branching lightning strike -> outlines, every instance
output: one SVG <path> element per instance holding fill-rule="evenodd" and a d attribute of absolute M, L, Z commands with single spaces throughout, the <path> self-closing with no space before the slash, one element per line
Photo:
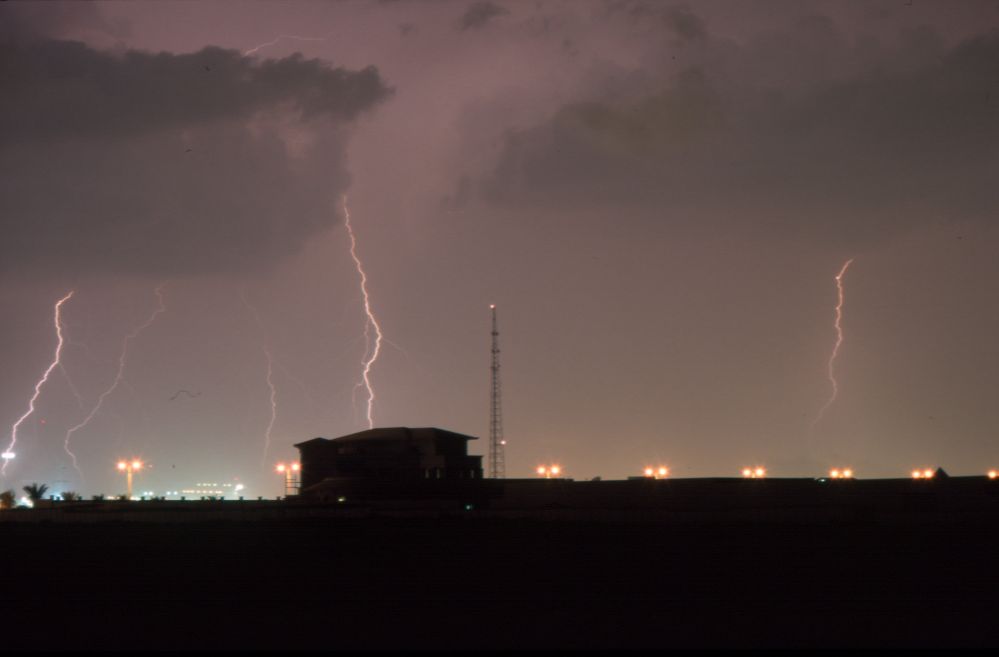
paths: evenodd
<path fill-rule="evenodd" d="M 270 398 L 271 412 L 269 422 L 265 431 L 265 443 L 262 458 L 262 464 L 266 464 L 267 458 L 272 440 L 272 434 L 277 418 L 277 398 L 276 387 L 273 381 L 273 373 L 274 359 L 266 344 L 262 342 L 261 347 L 267 362 L 267 369 L 266 380 L 270 393 Z M 249 301 L 246 296 L 245 292 L 241 292 L 240 297 L 243 303 L 253 316 L 258 327 L 262 333 L 266 332 L 261 318 L 257 310 Z"/>
<path fill-rule="evenodd" d="M 77 458 L 70 448 L 70 442 L 73 435 L 81 429 L 87 426 L 100 410 L 107 398 L 125 381 L 124 374 L 126 366 L 128 350 L 131 341 L 135 339 L 146 329 L 153 324 L 160 314 L 166 311 L 166 308 L 162 292 L 165 282 L 154 288 L 158 303 L 157 307 L 144 323 L 140 325 L 127 334 L 123 340 L 118 362 L 118 368 L 113 382 L 98 398 L 95 404 L 83 420 L 68 430 L 65 437 L 64 448 L 67 454 L 71 457 L 74 466 L 82 480 L 83 475 L 78 465 Z"/>
<path fill-rule="evenodd" d="M 17 432 L 23 422 L 35 412 L 35 403 L 39 397 L 44 386 L 53 370 L 61 364 L 61 354 L 64 343 L 61 314 L 63 304 L 71 298 L 76 291 L 71 291 L 57 301 L 54 307 L 54 322 L 57 338 L 57 343 L 53 359 L 41 378 L 34 387 L 34 393 L 29 400 L 28 409 L 12 426 L 11 435 L 11 440 L 5 452 L 12 453 L 17 441 Z M 4 458 L 4 464 L 0 467 L 0 475 L 5 474 L 9 459 Z"/>
<path fill-rule="evenodd" d="M 367 287 L 367 277 L 360 259 L 356 250 L 357 243 L 355 234 L 352 227 L 346 196 L 343 199 L 343 206 L 345 217 L 345 224 L 350 240 L 350 252 L 356 266 L 360 279 L 360 287 L 364 301 L 364 308 L 366 315 L 366 320 L 364 332 L 366 345 L 364 357 L 362 359 L 362 381 L 356 387 L 365 386 L 368 395 L 366 416 L 369 429 L 374 427 L 372 412 L 375 396 L 370 377 L 372 367 L 379 355 L 383 338 L 383 333 L 371 308 L 370 297 Z M 373 349 L 371 343 L 370 332 L 373 327 L 375 335 Z"/>
<path fill-rule="evenodd" d="M 828 378 L 832 388 L 832 392 L 828 400 L 819 411 L 811 426 L 813 430 L 823 417 L 825 413 L 836 400 L 838 393 L 838 385 L 834 371 L 835 361 L 844 338 L 842 326 L 842 317 L 845 298 L 844 294 L 843 279 L 854 258 L 851 258 L 844 263 L 835 277 L 838 299 L 835 311 L 834 327 L 836 332 L 836 340 L 828 362 Z"/>
<path fill-rule="evenodd" d="M 289 39 L 303 41 L 325 41 L 327 37 L 309 37 L 293 35 L 288 35 L 282 34 L 270 41 L 263 43 L 241 53 L 245 56 L 249 56 L 266 47 L 274 45 L 283 39 Z"/>

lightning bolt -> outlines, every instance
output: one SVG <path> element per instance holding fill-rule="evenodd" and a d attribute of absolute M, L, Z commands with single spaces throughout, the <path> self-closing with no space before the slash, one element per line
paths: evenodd
<path fill-rule="evenodd" d="M 261 343 L 261 348 L 266 358 L 267 364 L 266 382 L 270 392 L 270 400 L 271 410 L 270 419 L 265 432 L 265 442 L 262 459 L 262 464 L 266 465 L 267 456 L 270 448 L 272 437 L 272 432 L 276 422 L 277 416 L 277 398 L 276 387 L 273 381 L 273 373 L 274 359 L 270 351 L 265 344 Z M 253 316 L 258 327 L 262 333 L 267 333 L 258 311 L 249 301 L 246 296 L 245 291 L 241 291 L 240 296 L 241 300 Z"/>
<path fill-rule="evenodd" d="M 360 280 L 360 287 L 364 301 L 364 307 L 366 318 L 364 333 L 366 346 L 364 356 L 362 360 L 362 381 L 355 386 L 355 390 L 363 386 L 367 391 L 367 411 L 366 415 L 369 429 L 373 428 L 372 412 L 375 395 L 370 378 L 371 369 L 379 355 L 383 338 L 383 333 L 371 308 L 370 297 L 367 287 L 367 277 L 356 249 L 357 244 L 356 237 L 351 224 L 351 219 L 346 196 L 343 197 L 343 208 L 345 216 L 345 224 L 350 240 L 350 252 L 356 266 Z M 372 328 L 375 334 L 373 349 L 371 343 L 370 334 Z"/>
<path fill-rule="evenodd" d="M 325 41 L 327 37 L 309 37 L 293 35 L 288 35 L 282 34 L 270 41 L 263 43 L 243 52 L 243 56 L 249 56 L 266 47 L 274 45 L 283 39 L 289 39 L 303 41 Z"/>
<path fill-rule="evenodd" d="M 77 458 L 70 448 L 70 442 L 73 435 L 81 429 L 87 426 L 100 410 L 104 402 L 123 382 L 127 384 L 124 378 L 129 345 L 135 339 L 146 329 L 153 324 L 159 315 L 165 312 L 166 308 L 162 292 L 165 282 L 154 288 L 159 304 L 146 321 L 125 336 L 120 353 L 116 375 L 111 385 L 100 395 L 92 408 L 82 421 L 68 430 L 65 437 L 64 448 L 67 454 L 71 457 L 74 467 L 80 475 L 82 480 L 83 475 L 78 465 Z"/>
<path fill-rule="evenodd" d="M 62 325 L 61 312 L 63 304 L 71 298 L 76 291 L 71 291 L 57 301 L 54 307 L 54 323 L 57 339 L 57 343 L 53 359 L 41 378 L 34 387 L 34 393 L 29 400 L 28 409 L 12 426 L 11 435 L 11 440 L 5 452 L 12 453 L 17 441 L 18 430 L 23 422 L 35 412 L 35 403 L 40 395 L 42 389 L 47 382 L 50 375 L 55 368 L 61 365 L 61 354 L 64 343 L 64 337 L 62 331 Z M 4 474 L 10 459 L 4 459 L 4 463 L 0 469 L 0 475 Z"/>
<path fill-rule="evenodd" d="M 66 382 L 77 401 L 79 408 L 83 411 L 85 406 L 83 398 L 81 394 L 62 363 L 60 363 L 59 368 Z"/>
<path fill-rule="evenodd" d="M 842 312 L 845 300 L 843 284 L 843 279 L 854 258 L 851 258 L 844 263 L 835 277 L 838 299 L 835 311 L 834 327 L 836 332 L 836 340 L 828 362 L 828 378 L 832 388 L 832 392 L 828 400 L 819 411 L 811 426 L 812 431 L 821 420 L 828 409 L 836 400 L 838 393 L 838 384 L 835 376 L 834 367 L 838 352 L 843 341 L 842 318 Z"/>

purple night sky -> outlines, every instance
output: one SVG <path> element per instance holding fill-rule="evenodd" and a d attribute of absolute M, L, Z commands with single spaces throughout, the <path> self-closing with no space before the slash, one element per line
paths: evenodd
<path fill-rule="evenodd" d="M 852 466 L 860 477 L 905 476 L 911 468 L 943 466 L 952 474 L 980 474 L 999 463 L 999 27 L 999 1 L 877 1 L 427 0 L 240 2 L 7 2 L 0 5 L 0 333 L 0 418 L 6 447 L 57 347 L 53 308 L 60 297 L 64 349 L 18 432 L 0 489 L 38 482 L 88 495 L 124 491 L 116 460 L 140 456 L 150 465 L 135 487 L 160 494 L 204 482 L 243 482 L 248 496 L 281 494 L 274 463 L 297 456 L 293 443 L 365 430 L 365 307 L 341 200 L 346 196 L 371 305 L 385 339 L 371 370 L 376 426 L 434 426 L 478 436 L 473 453 L 488 452 L 490 303 L 500 311 L 507 477 L 530 477 L 539 463 L 560 462 L 569 478 L 623 478 L 664 462 L 675 476 L 737 476 L 743 466 L 762 464 L 775 476 L 819 476 L 833 466 Z M 816 420 L 833 391 L 827 364 L 836 341 L 837 272 L 852 258 L 843 278 L 842 341 L 834 366 L 839 395 Z M 128 346 L 121 381 L 113 387 L 124 345 Z"/>

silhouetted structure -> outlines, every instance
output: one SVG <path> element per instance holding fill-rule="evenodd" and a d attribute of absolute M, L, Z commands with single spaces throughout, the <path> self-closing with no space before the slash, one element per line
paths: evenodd
<path fill-rule="evenodd" d="M 392 482 L 401 482 L 419 480 L 468 480 L 481 479 L 483 475 L 481 456 L 472 456 L 467 454 L 467 443 L 475 437 L 435 428 L 417 428 L 396 427 L 372 429 L 333 439 L 319 437 L 294 445 L 300 450 L 301 482 L 303 492 L 325 480 L 354 480 Z"/>
<path fill-rule="evenodd" d="M 489 453 L 489 477 L 495 479 L 505 479 L 505 470 L 504 447 L 507 441 L 503 438 L 502 415 L 502 403 L 500 377 L 499 344 L 498 339 L 499 335 L 496 308 L 495 304 L 490 306 L 492 312 L 491 379 L 491 391 Z"/>

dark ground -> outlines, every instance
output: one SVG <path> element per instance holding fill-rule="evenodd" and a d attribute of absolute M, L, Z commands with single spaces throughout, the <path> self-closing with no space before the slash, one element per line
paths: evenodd
<path fill-rule="evenodd" d="M 954 522 L 892 521 L 791 522 L 707 521 L 598 522 L 475 518 L 471 516 L 445 518 L 356 518 L 182 523 L 108 522 L 82 523 L 2 523 L 5 570 L 1 615 L 4 648 L 144 649 L 453 648 L 924 647 L 988 647 L 999 640 L 999 526 L 989 518 Z"/>

